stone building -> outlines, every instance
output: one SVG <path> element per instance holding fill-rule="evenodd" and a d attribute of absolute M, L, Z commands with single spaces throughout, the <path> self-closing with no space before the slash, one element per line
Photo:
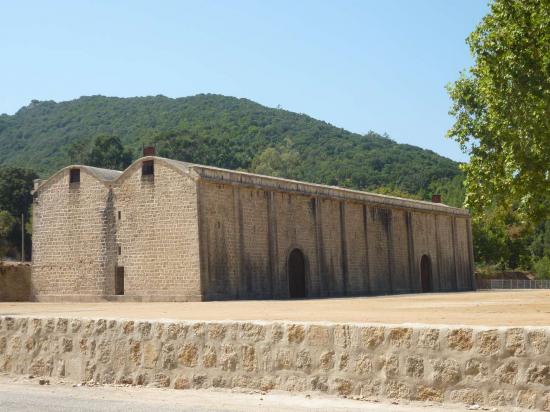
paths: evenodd
<path fill-rule="evenodd" d="M 198 165 L 147 155 L 136 161 L 123 172 L 83 166 L 71 166 L 61 170 L 45 181 L 36 183 L 34 192 L 32 285 L 34 298 L 38 300 L 160 300 L 273 299 L 468 290 L 474 289 L 470 217 L 466 211 L 441 204 L 411 200 Z"/>

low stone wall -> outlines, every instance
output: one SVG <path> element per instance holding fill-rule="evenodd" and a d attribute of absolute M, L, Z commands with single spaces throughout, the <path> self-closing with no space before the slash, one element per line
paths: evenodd
<path fill-rule="evenodd" d="M 266 322 L 182 322 L 28 318 L 0 317 L 0 372 L 62 377 L 69 380 L 156 386 L 180 389 L 216 387 L 233 388 L 238 387 L 262 390 L 317 391 L 351 397 L 423 400 L 434 402 L 451 402 L 497 406 L 514 406 L 550 410 L 550 328 L 502 328 L 385 326 L 381 325 Z"/>
<path fill-rule="evenodd" d="M 4 264 L 0 262 L 0 301 L 29 301 L 31 294 L 31 267 L 29 263 L 14 263 Z"/>

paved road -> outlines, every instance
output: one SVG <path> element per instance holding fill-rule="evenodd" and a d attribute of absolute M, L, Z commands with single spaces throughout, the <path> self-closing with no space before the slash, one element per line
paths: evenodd
<path fill-rule="evenodd" d="M 0 377 L 0 411 L 21 412 L 29 412 L 100 411 L 104 412 L 133 411 L 139 412 L 166 411 L 226 412 L 235 411 L 246 411 L 301 412 L 324 411 L 347 412 L 369 411 L 382 412 L 408 412 L 465 411 L 463 406 L 443 407 L 439 405 L 418 404 L 412 405 L 396 405 L 389 403 L 380 403 L 316 396 L 308 397 L 283 393 L 249 394 L 226 391 L 202 390 L 188 390 L 182 391 L 167 389 L 104 386 L 98 387 L 74 387 L 69 384 L 57 384 L 40 386 L 36 380 L 21 382 L 14 382 Z"/>

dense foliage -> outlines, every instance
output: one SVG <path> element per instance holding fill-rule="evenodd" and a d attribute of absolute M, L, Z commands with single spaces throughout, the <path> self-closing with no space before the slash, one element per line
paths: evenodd
<path fill-rule="evenodd" d="M 274 160 L 273 150 L 296 152 L 300 161 L 285 172 L 285 176 L 321 183 L 364 189 L 371 189 L 381 186 L 391 186 L 408 193 L 415 194 L 427 189 L 431 183 L 451 181 L 460 173 L 456 163 L 431 151 L 408 145 L 398 144 L 387 137 L 370 132 L 365 135 L 355 134 L 302 114 L 262 106 L 249 100 L 215 95 L 198 95 L 191 97 L 173 99 L 162 96 L 133 98 L 118 98 L 98 96 L 84 97 L 69 102 L 35 101 L 12 116 L 0 115 L 0 163 L 34 168 L 43 177 L 70 163 L 75 154 L 82 153 L 92 139 L 101 134 L 119 137 L 122 143 L 133 151 L 134 157 L 138 157 L 143 144 L 156 143 L 159 154 L 183 160 L 235 169 L 267 171 Z"/>
<path fill-rule="evenodd" d="M 33 182 L 37 175 L 33 172 L 26 169 L 11 167 L 0 167 L 0 259 L 3 255 L 8 254 L 13 258 L 20 254 L 22 214 L 25 222 L 29 220 L 32 201 L 31 191 L 33 187 Z M 27 245 L 30 240 L 29 232 L 25 234 Z M 28 258 L 30 249 L 29 247 L 25 254 Z"/>
<path fill-rule="evenodd" d="M 78 141 L 70 145 L 68 151 L 69 157 L 72 164 L 80 164 L 108 169 L 123 170 L 132 163 L 133 157 L 131 150 L 123 146 L 122 142 L 118 137 L 109 135 L 99 135 L 91 142 Z"/>
<path fill-rule="evenodd" d="M 478 263 L 499 265 L 500 269 L 523 267 L 534 269 L 540 277 L 550 277 L 550 164 L 550 3 L 546 0 L 493 0 L 490 6 L 490 12 L 470 35 L 467 40 L 474 58 L 474 66 L 448 88 L 453 104 L 450 113 L 457 118 L 449 133 L 470 156 L 470 162 L 462 167 L 466 174 L 466 203 L 474 217 L 475 252 Z"/>
<path fill-rule="evenodd" d="M 15 218 L 11 214 L 6 211 L 0 210 L 0 259 L 7 254 L 10 246 L 10 242 L 8 238 L 12 231 L 16 223 Z"/>
<path fill-rule="evenodd" d="M 546 0 L 493 0 L 490 7 L 490 12 L 470 35 L 467 40 L 474 58 L 474 64 L 467 74 L 463 74 L 449 89 L 453 104 L 451 112 L 457 119 L 449 133 L 470 155 L 470 162 L 465 166 L 467 194 L 466 203 L 475 214 L 479 215 L 494 207 L 505 209 L 513 208 L 521 219 L 535 222 L 550 218 L 550 2 Z"/>
<path fill-rule="evenodd" d="M 2 167 L 0 170 L 0 210 L 4 210 L 17 218 L 22 214 L 27 214 L 32 203 L 32 198 L 31 191 L 33 188 L 33 180 L 38 177 L 35 173 L 30 170 L 12 167 Z"/>
<path fill-rule="evenodd" d="M 539 277 L 543 278 L 550 279 L 550 221 L 546 221 L 539 225 L 535 230 L 535 232 L 529 247 L 533 258 L 533 268 Z"/>

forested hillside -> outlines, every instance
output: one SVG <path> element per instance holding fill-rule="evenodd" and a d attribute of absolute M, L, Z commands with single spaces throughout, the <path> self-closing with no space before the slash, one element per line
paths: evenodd
<path fill-rule="evenodd" d="M 59 103 L 51 101 L 34 101 L 11 116 L 0 115 L 0 165 L 11 165 L 31 168 L 43 177 L 66 165 L 78 160 L 97 135 L 116 135 L 135 157 L 139 157 L 142 144 L 156 143 L 159 155 L 200 163 L 235 169 L 242 169 L 327 184 L 413 195 L 425 199 L 433 191 L 443 192 L 445 200 L 458 204 L 462 201 L 461 176 L 456 163 L 433 152 L 408 145 L 398 144 L 387 137 L 371 132 L 365 135 L 356 134 L 304 115 L 280 109 L 268 108 L 249 100 L 217 95 L 199 95 L 190 97 L 173 99 L 162 96 L 126 98 L 92 96 Z"/>

